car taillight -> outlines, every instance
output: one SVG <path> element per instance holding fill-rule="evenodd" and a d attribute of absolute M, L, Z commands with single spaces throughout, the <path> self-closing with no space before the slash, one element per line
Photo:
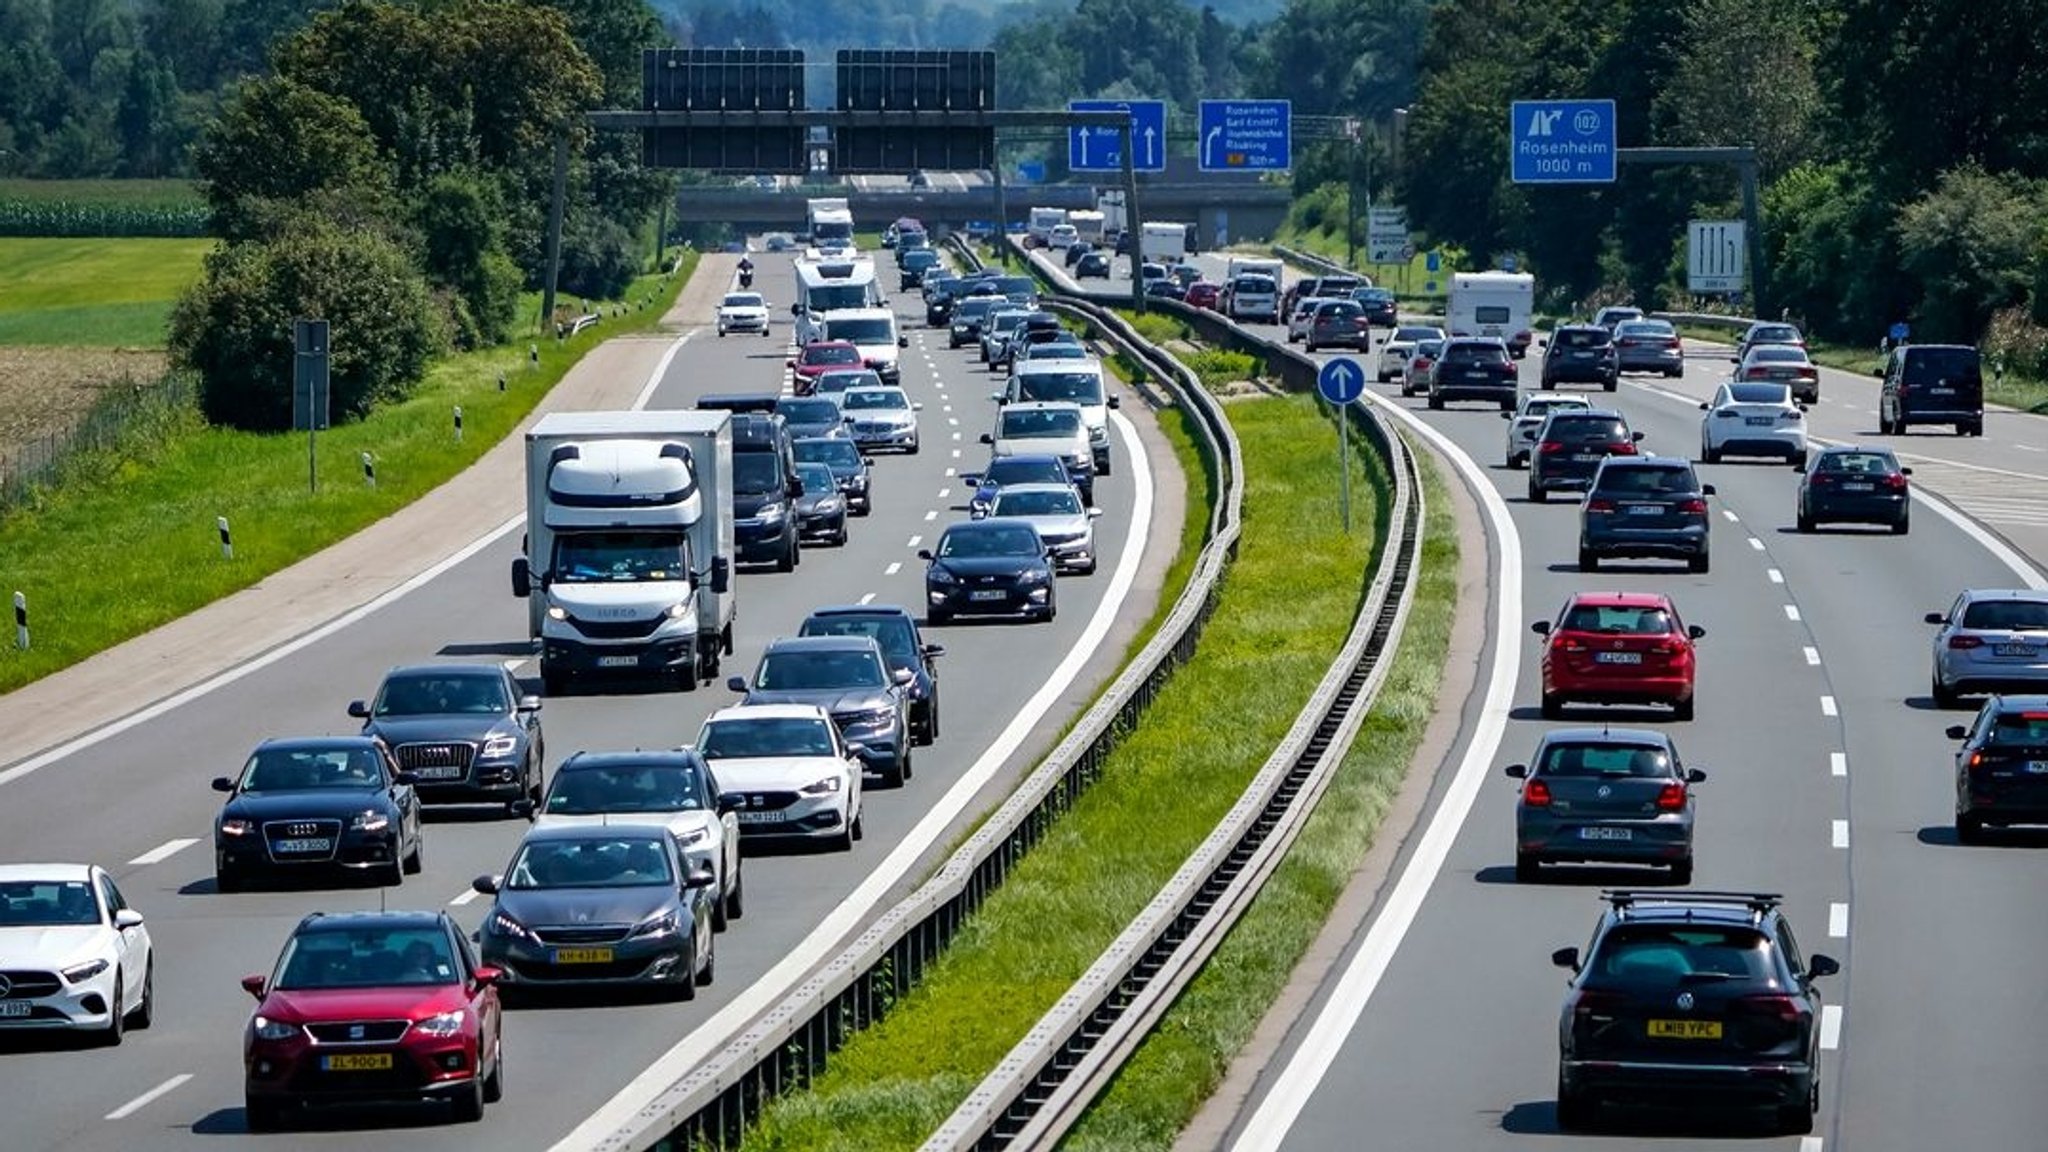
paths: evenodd
<path fill-rule="evenodd" d="M 1707 510 L 1704 500 L 1699 498 L 1693 498 L 1680 501 L 1677 508 L 1681 513 L 1696 514 L 1705 514 Z"/>
<path fill-rule="evenodd" d="M 1673 338 L 1665 339 L 1664 346 L 1671 349 L 1682 351 L 1682 344 L 1680 338 Z"/>
<path fill-rule="evenodd" d="M 1788 995 L 1776 994 L 1738 997 L 1729 1003 L 1730 1015 L 1772 1018 L 1787 1024 L 1797 1023 L 1802 1015 L 1801 1006 L 1796 999 Z"/>
<path fill-rule="evenodd" d="M 1636 445 L 1631 441 L 1624 441 L 1608 445 L 1608 453 L 1620 455 L 1636 455 Z"/>
<path fill-rule="evenodd" d="M 1947 643 L 1947 647 L 1953 650 L 1966 650 L 1980 648 L 1983 643 L 1981 638 L 1969 635 L 1956 635 L 1950 637 Z"/>
<path fill-rule="evenodd" d="M 1523 803 L 1533 807 L 1548 807 L 1552 801 L 1552 795 L 1547 783 L 1541 780 L 1532 779 L 1525 783 L 1522 793 Z"/>
<path fill-rule="evenodd" d="M 1532 333 L 1525 330 L 1523 331 L 1518 331 L 1515 336 L 1515 342 L 1520 343 L 1527 343 L 1531 341 L 1532 337 Z"/>
<path fill-rule="evenodd" d="M 1662 787 L 1654 804 L 1658 811 L 1678 811 L 1684 808 L 1687 796 L 1686 786 L 1681 783 L 1669 783 Z"/>
<path fill-rule="evenodd" d="M 1540 443 L 1537 450 L 1543 454 L 1556 454 L 1564 451 L 1565 445 L 1561 442 L 1553 440 L 1547 440 Z"/>
<path fill-rule="evenodd" d="M 1798 371 L 1799 377 L 1803 380 L 1817 380 L 1817 370 L 1811 367 L 1801 367 Z"/>
<path fill-rule="evenodd" d="M 1615 505 L 1612 500 L 1597 498 L 1589 498 L 1585 505 L 1585 510 L 1590 513 L 1611 513 L 1615 511 Z"/>
<path fill-rule="evenodd" d="M 1905 490 L 1908 486 L 1908 480 L 1903 474 L 1896 473 L 1885 476 L 1883 482 L 1887 488 L 1895 490 Z"/>
<path fill-rule="evenodd" d="M 1573 1003 L 1573 1014 L 1575 1022 L 1612 1017 L 1625 1005 L 1626 999 L 1621 993 L 1594 991 L 1581 991 Z"/>
<path fill-rule="evenodd" d="M 1782 420 L 1798 421 L 1803 418 L 1802 413 L 1796 409 L 1792 409 L 1781 413 L 1780 418 Z"/>

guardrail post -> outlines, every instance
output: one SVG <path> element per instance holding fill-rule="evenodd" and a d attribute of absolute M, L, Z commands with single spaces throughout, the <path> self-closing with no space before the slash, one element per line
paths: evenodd
<path fill-rule="evenodd" d="M 360 463 L 367 487 L 375 488 L 377 484 L 373 456 L 367 451 L 362 451 L 360 455 Z"/>
<path fill-rule="evenodd" d="M 455 441 L 459 444 L 463 439 L 463 407 L 457 404 L 453 409 L 453 427 Z"/>

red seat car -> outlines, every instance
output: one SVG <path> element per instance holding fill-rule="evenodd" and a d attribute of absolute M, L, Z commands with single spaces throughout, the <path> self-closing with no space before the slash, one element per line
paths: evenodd
<path fill-rule="evenodd" d="M 1214 311 L 1219 309 L 1221 285 L 1201 279 L 1189 285 L 1183 299 L 1188 305 Z"/>
<path fill-rule="evenodd" d="M 304 1104 L 446 1099 L 459 1121 L 480 1120 L 485 1105 L 502 1097 L 503 1081 L 498 969 L 478 964 L 469 943 L 449 916 L 439 912 L 353 912 L 309 915 L 298 924 L 270 976 L 248 975 L 241 984 L 259 1002 L 245 1032 L 245 1120 L 250 1131 L 274 1131 Z"/>
<path fill-rule="evenodd" d="M 1703 628 L 1684 625 L 1670 599 L 1660 593 L 1577 593 L 1569 599 L 1555 621 L 1537 621 L 1531 630 L 1547 638 L 1541 664 L 1542 687 L 1541 712 L 1545 719 L 1559 719 L 1565 703 L 1633 704 L 1666 704 L 1673 708 L 1678 721 L 1694 719 L 1695 641 L 1704 636 Z"/>
<path fill-rule="evenodd" d="M 862 368 L 866 366 L 856 345 L 848 341 L 820 341 L 802 347 L 796 356 L 787 362 L 794 371 L 793 390 L 796 395 L 807 396 L 815 393 L 818 378 L 827 372 Z"/>

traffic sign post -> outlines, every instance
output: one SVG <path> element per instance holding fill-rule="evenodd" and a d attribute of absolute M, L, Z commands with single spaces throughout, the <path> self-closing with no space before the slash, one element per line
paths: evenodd
<path fill-rule="evenodd" d="M 1197 139 L 1199 163 L 1201 171 L 1283 171 L 1291 168 L 1291 102 L 1286 100 L 1204 100 L 1200 102 Z"/>
<path fill-rule="evenodd" d="M 1541 184 L 1610 183 L 1616 179 L 1617 153 L 1614 100 L 1607 100 L 1513 101 L 1510 113 L 1510 165 L 1512 182 Z"/>
<path fill-rule="evenodd" d="M 1320 396 L 1335 407 L 1338 427 L 1338 462 L 1340 474 L 1340 500 L 1343 530 L 1347 534 L 1351 531 L 1349 454 L 1348 449 L 1348 407 L 1363 395 L 1365 374 L 1357 360 L 1349 357 L 1333 357 L 1322 365 L 1318 373 L 1316 386 Z"/>
<path fill-rule="evenodd" d="M 1744 222 L 1737 220 L 1696 220 L 1690 222 L 1688 232 L 1688 289 L 1694 293 L 1730 293 L 1740 291 L 1743 286 L 1745 271 L 1746 231 Z"/>
<path fill-rule="evenodd" d="M 1075 100 L 1068 103 L 1069 112 L 1128 112 L 1131 118 L 1132 166 L 1135 171 L 1161 172 L 1165 170 L 1167 105 L 1162 100 Z M 1068 129 L 1068 168 L 1076 172 L 1119 171 L 1123 165 L 1119 129 L 1103 126 L 1077 126 Z"/>

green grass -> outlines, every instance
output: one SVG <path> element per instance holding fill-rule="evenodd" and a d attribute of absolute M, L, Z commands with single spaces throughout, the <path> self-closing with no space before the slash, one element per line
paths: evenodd
<path fill-rule="evenodd" d="M 213 246 L 211 240 L 139 238 L 107 239 L 84 238 L 0 237 L 0 344 L 123 347 L 162 347 L 166 341 L 166 319 L 177 296 L 201 275 L 203 259 Z"/>
<path fill-rule="evenodd" d="M 1372 500 L 1363 502 L 1362 526 L 1348 537 L 1338 530 L 1327 421 L 1306 396 L 1239 401 L 1228 408 L 1247 462 L 1245 533 L 1223 588 L 1223 601 L 1193 657 L 1164 687 L 1143 722 L 1112 755 L 1100 778 L 968 923 L 921 983 L 880 1024 L 854 1038 L 808 1091 L 775 1100 L 744 1146 L 749 1149 L 914 1149 L 1159 890 L 1233 803 L 1291 723 L 1340 646 L 1356 610 L 1377 531 Z M 1354 454 L 1360 485 L 1375 484 L 1367 460 Z"/>
<path fill-rule="evenodd" d="M 0 694 L 39 678 L 248 586 L 396 511 L 461 471 L 508 433 L 587 350 L 614 335 L 654 328 L 695 266 L 691 256 L 665 288 L 652 275 L 636 281 L 626 298 L 646 305 L 622 318 L 608 319 L 563 344 L 543 339 L 538 367 L 528 366 L 525 338 L 512 346 L 447 357 L 433 367 L 414 398 L 318 436 L 319 491 L 308 491 L 307 441 L 297 434 L 260 435 L 207 426 L 187 407 L 132 430 L 121 450 L 75 456 L 61 469 L 59 482 L 0 519 L 0 592 L 25 591 L 37 622 L 32 650 L 0 649 Z M 226 515 L 234 529 L 235 560 L 222 560 L 213 523 Z M 366 450 L 376 461 L 377 487 L 365 486 L 357 459 Z M 452 407 L 464 409 L 465 439 L 457 444 L 452 435 Z M 501 371 L 508 388 L 496 390 Z"/>
<path fill-rule="evenodd" d="M 53 202 L 112 205 L 157 206 L 196 206 L 204 203 L 195 181 L 179 179 L 99 180 L 95 179 L 59 180 L 14 178 L 0 180 L 0 201 Z"/>

